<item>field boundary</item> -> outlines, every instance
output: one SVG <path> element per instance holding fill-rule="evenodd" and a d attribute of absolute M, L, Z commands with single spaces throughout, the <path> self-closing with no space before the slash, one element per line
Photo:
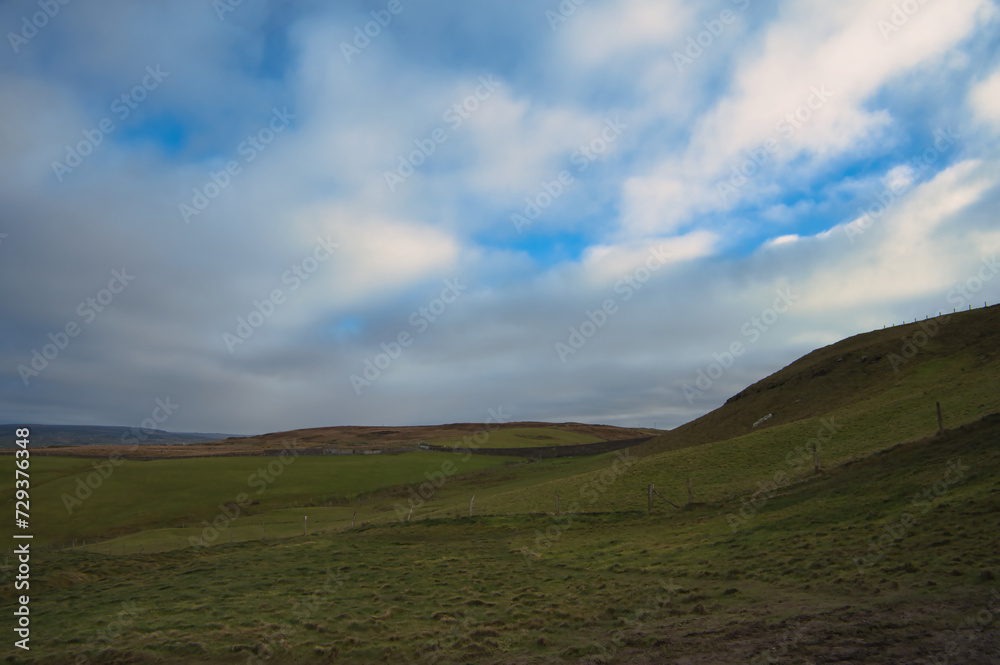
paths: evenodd
<path fill-rule="evenodd" d="M 544 459 L 551 458 L 596 455 L 636 446 L 651 440 L 653 436 L 637 438 L 555 446 L 508 448 L 462 448 L 425 444 L 428 451 L 433 452 L 458 452 L 476 455 L 506 456 Z"/>

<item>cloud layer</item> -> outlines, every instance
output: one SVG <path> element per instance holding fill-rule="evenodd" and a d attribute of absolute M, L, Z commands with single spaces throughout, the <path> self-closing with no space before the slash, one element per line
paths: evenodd
<path fill-rule="evenodd" d="M 0 52 L 0 220 L 2 422 L 137 425 L 167 396 L 180 406 L 163 429 L 248 433 L 337 424 L 381 425 L 479 421 L 500 405 L 512 418 L 673 427 L 709 411 L 738 390 L 814 348 L 865 330 L 1000 298 L 1000 279 L 985 282 L 967 298 L 953 297 L 999 251 L 1000 69 L 996 2 L 957 0 L 951 4 L 857 0 L 822 7 L 804 2 L 523 2 L 498 5 L 316 2 L 68 3 L 49 16 L 37 2 L 18 1 L 0 7 L 7 44 Z M 735 342 L 747 349 L 710 386 L 690 389 Z"/>

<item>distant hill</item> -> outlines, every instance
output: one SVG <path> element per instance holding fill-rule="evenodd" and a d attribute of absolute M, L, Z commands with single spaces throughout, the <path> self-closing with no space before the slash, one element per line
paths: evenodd
<path fill-rule="evenodd" d="M 366 426 L 339 426 L 304 429 L 235 438 L 224 434 L 200 434 L 150 433 L 142 448 L 137 449 L 130 428 L 31 426 L 33 447 L 60 446 L 48 453 L 73 456 L 106 456 L 114 452 L 126 457 L 147 458 L 275 454 L 293 443 L 298 449 L 316 454 L 336 450 L 345 452 L 417 450 L 420 443 L 443 446 L 513 448 L 537 446 L 559 446 L 643 438 L 655 434 L 658 430 L 575 423 L 516 422 L 503 424 L 461 423 L 425 426 L 380 427 Z M 13 426 L 0 426 L 0 432 L 9 432 L 4 443 L 9 448 L 13 443 Z M 47 436 L 46 427 L 56 431 Z"/>
<path fill-rule="evenodd" d="M 65 447 L 119 445 L 170 445 L 200 443 L 227 438 L 229 434 L 209 433 L 176 433 L 159 430 L 139 430 L 127 427 L 100 426 L 45 425 L 21 423 L 17 424 L 0 424 L 0 448 L 14 448 L 15 429 L 28 426 L 31 434 L 30 438 L 32 448 L 55 446 Z"/>
<path fill-rule="evenodd" d="M 266 434 L 245 439 L 241 443 L 265 446 L 296 438 L 302 446 L 317 444 L 344 448 L 400 445 L 419 441 L 449 446 L 483 432 L 491 433 L 494 446 L 497 438 L 504 439 L 503 447 L 515 447 L 519 445 L 558 445 L 637 438 L 653 434 L 652 430 L 580 423 L 512 422 L 502 424 L 460 423 L 424 426 L 378 427 L 342 426 L 306 429 Z M 520 444 L 514 441 L 514 436 L 523 439 Z M 500 435 L 509 432 L 513 437 Z"/>

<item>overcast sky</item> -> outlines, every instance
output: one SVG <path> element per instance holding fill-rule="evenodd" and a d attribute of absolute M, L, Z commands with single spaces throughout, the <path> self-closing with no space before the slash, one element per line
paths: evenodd
<path fill-rule="evenodd" d="M 1000 11 L 990 0 L 797 2 L 638 0 L 283 2 L 261 0 L 11 1 L 0 4 L 0 323 L 0 422 L 135 426 L 155 414 L 163 430 L 250 433 L 341 424 L 394 425 L 486 420 L 490 408 L 510 419 L 675 427 L 720 405 L 731 395 L 817 347 L 888 324 L 1000 300 L 995 256 L 1000 250 Z"/>

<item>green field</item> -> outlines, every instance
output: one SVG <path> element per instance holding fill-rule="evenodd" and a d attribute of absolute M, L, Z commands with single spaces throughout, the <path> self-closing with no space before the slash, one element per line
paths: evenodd
<path fill-rule="evenodd" d="M 348 456 L 285 456 L 286 464 L 276 457 L 227 457 L 146 461 L 125 461 L 116 466 L 105 460 L 35 456 L 32 460 L 33 533 L 39 544 L 68 544 L 75 540 L 106 540 L 120 533 L 169 528 L 173 537 L 185 525 L 193 527 L 203 520 L 212 521 L 227 503 L 247 503 L 240 511 L 244 521 L 256 519 L 259 525 L 261 515 L 288 508 L 312 509 L 319 506 L 335 506 L 351 520 L 352 507 L 375 493 L 399 492 L 406 486 L 427 482 L 426 474 L 437 474 L 455 468 L 451 475 L 470 474 L 474 478 L 505 466 L 510 462 L 503 458 L 425 452 L 398 455 Z M 5 456 L 0 463 L 4 474 L 13 477 L 13 457 Z M 13 497 L 13 488 L 8 485 L 0 495 L 5 502 Z M 285 520 L 269 517 L 265 520 L 279 523 Z M 189 529 L 188 535 L 197 535 L 198 529 Z"/>
<path fill-rule="evenodd" d="M 898 372 L 860 357 L 885 359 L 906 329 L 862 336 L 819 351 L 757 384 L 716 412 L 627 452 L 541 461 L 449 453 L 298 458 L 283 467 L 275 458 L 214 458 L 123 463 L 69 514 L 63 501 L 94 469 L 94 460 L 32 457 L 32 620 L 37 630 L 31 656 L 41 662 L 230 663 L 365 663 L 934 662 L 995 662 L 1000 636 L 1000 550 L 1000 401 L 1000 307 L 959 318 Z M 556 434 L 523 428 L 503 432 L 514 444 Z M 649 484 L 678 507 L 658 499 L 647 514 Z M 11 614 L 14 591 L 6 584 L 1 611 Z M 938 435 L 936 403 L 941 403 L 946 431 Z M 776 414 L 764 427 L 750 425 L 768 411 Z M 821 470 L 814 472 L 812 443 L 816 442 Z M 262 484 L 268 464 L 282 471 Z M 233 512 L 242 492 L 253 502 Z M 2 458 L 3 473 L 12 475 L 12 458 Z M 13 569 L 9 556 L 2 573 L 9 580 Z"/>

